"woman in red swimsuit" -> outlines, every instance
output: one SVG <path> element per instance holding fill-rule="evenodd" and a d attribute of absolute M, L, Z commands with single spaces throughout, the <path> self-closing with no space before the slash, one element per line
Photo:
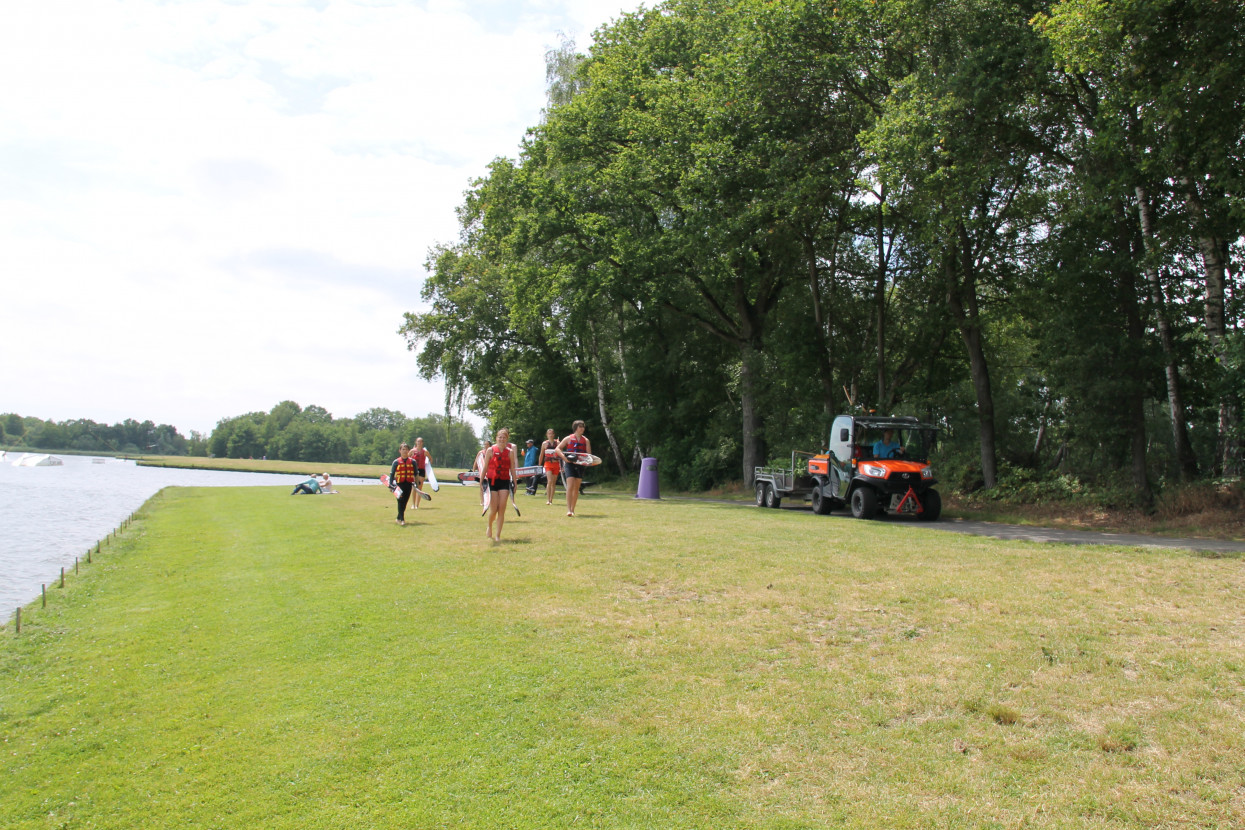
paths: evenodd
<path fill-rule="evenodd" d="M 544 468 L 547 484 L 546 494 L 547 498 L 546 505 L 552 505 L 558 478 L 561 472 L 561 463 L 557 454 L 558 441 L 554 429 L 550 428 L 547 432 L 547 437 L 541 446 L 539 461 Z"/>
<path fill-rule="evenodd" d="M 409 456 L 415 466 L 415 485 L 412 491 L 415 509 L 419 510 L 422 497 L 421 489 L 426 479 L 426 467 L 432 463 L 430 456 L 424 446 L 424 440 L 421 436 L 415 439 L 415 448 L 411 450 Z"/>
<path fill-rule="evenodd" d="M 568 517 L 574 517 L 582 480 L 582 467 L 569 461 L 564 452 L 591 454 L 591 446 L 589 440 L 583 435 L 586 428 L 585 422 L 577 419 L 573 424 L 573 434 L 563 439 L 557 447 L 557 453 L 564 463 L 564 472 L 566 484 L 567 513 Z"/>

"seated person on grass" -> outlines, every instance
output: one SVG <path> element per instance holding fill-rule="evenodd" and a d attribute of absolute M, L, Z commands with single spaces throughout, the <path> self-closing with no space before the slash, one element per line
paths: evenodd
<path fill-rule="evenodd" d="M 308 479 L 295 486 L 291 494 L 318 494 L 320 491 L 320 484 L 316 478 L 313 476 Z"/>

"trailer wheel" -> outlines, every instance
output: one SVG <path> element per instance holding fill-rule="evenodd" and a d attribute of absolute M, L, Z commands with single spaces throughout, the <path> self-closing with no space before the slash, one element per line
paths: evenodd
<path fill-rule="evenodd" d="M 778 509 L 781 504 L 781 498 L 775 489 L 772 485 L 766 484 L 765 501 L 767 507 L 774 509 Z"/>
<path fill-rule="evenodd" d="M 830 513 L 832 508 L 831 500 L 825 496 L 820 485 L 814 487 L 811 494 L 812 508 L 814 513 L 818 515 L 826 515 Z"/>
<path fill-rule="evenodd" d="M 925 521 L 935 521 L 940 517 L 941 511 L 941 498 L 938 492 L 931 489 L 926 492 L 922 499 L 922 503 L 923 511 L 917 515 L 917 519 Z"/>
<path fill-rule="evenodd" d="M 767 484 L 763 481 L 757 481 L 755 484 L 755 502 L 757 507 L 765 507 L 765 500 Z"/>
<path fill-rule="evenodd" d="M 854 490 L 851 497 L 851 510 L 854 517 L 860 519 L 871 519 L 877 514 L 877 494 L 867 486 L 861 486 Z"/>

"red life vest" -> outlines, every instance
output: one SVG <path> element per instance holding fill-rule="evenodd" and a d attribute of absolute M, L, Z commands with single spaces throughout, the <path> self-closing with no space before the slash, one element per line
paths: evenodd
<path fill-rule="evenodd" d="M 579 436 L 574 436 L 568 439 L 565 451 L 569 453 L 587 453 L 588 445 L 587 440 Z"/>
<path fill-rule="evenodd" d="M 511 455 L 509 446 L 495 445 L 490 448 L 486 469 L 486 479 L 491 480 L 511 480 Z"/>
<path fill-rule="evenodd" d="M 427 454 L 426 449 L 420 448 L 411 451 L 409 457 L 414 461 L 416 468 L 424 468 Z"/>
<path fill-rule="evenodd" d="M 415 480 L 415 465 L 413 461 L 409 458 L 399 458 L 396 462 L 396 467 L 394 477 L 394 483 L 413 483 Z"/>

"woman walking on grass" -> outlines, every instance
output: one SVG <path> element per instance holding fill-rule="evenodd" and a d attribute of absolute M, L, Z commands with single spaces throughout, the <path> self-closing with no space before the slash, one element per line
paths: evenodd
<path fill-rule="evenodd" d="M 547 429 L 546 439 L 542 444 L 540 449 L 539 462 L 543 466 L 547 485 L 546 489 L 547 505 L 552 505 L 558 478 L 561 472 L 561 463 L 557 454 L 558 441 L 554 429 Z"/>
<path fill-rule="evenodd" d="M 566 487 L 567 517 L 574 517 L 582 483 L 582 466 L 569 461 L 565 453 L 574 453 L 591 454 L 591 448 L 589 440 L 584 436 L 586 425 L 583 420 L 575 420 L 572 426 L 573 434 L 565 438 L 558 444 L 557 451 L 563 462 Z"/>
<path fill-rule="evenodd" d="M 420 503 L 422 499 L 422 493 L 421 488 L 426 480 L 426 468 L 432 463 L 430 455 L 424 447 L 424 441 L 423 437 L 416 437 L 415 446 L 410 452 L 410 457 L 415 467 L 415 481 L 413 490 L 414 504 L 415 509 L 420 509 Z"/>
<path fill-rule="evenodd" d="M 518 469 L 517 451 L 515 446 L 509 442 L 509 430 L 503 427 L 496 434 L 496 442 L 483 451 L 483 469 L 481 473 L 482 487 L 487 487 L 490 492 L 487 514 L 487 536 L 494 543 L 500 542 L 506 514 L 506 509 L 511 492 L 514 473 Z"/>

